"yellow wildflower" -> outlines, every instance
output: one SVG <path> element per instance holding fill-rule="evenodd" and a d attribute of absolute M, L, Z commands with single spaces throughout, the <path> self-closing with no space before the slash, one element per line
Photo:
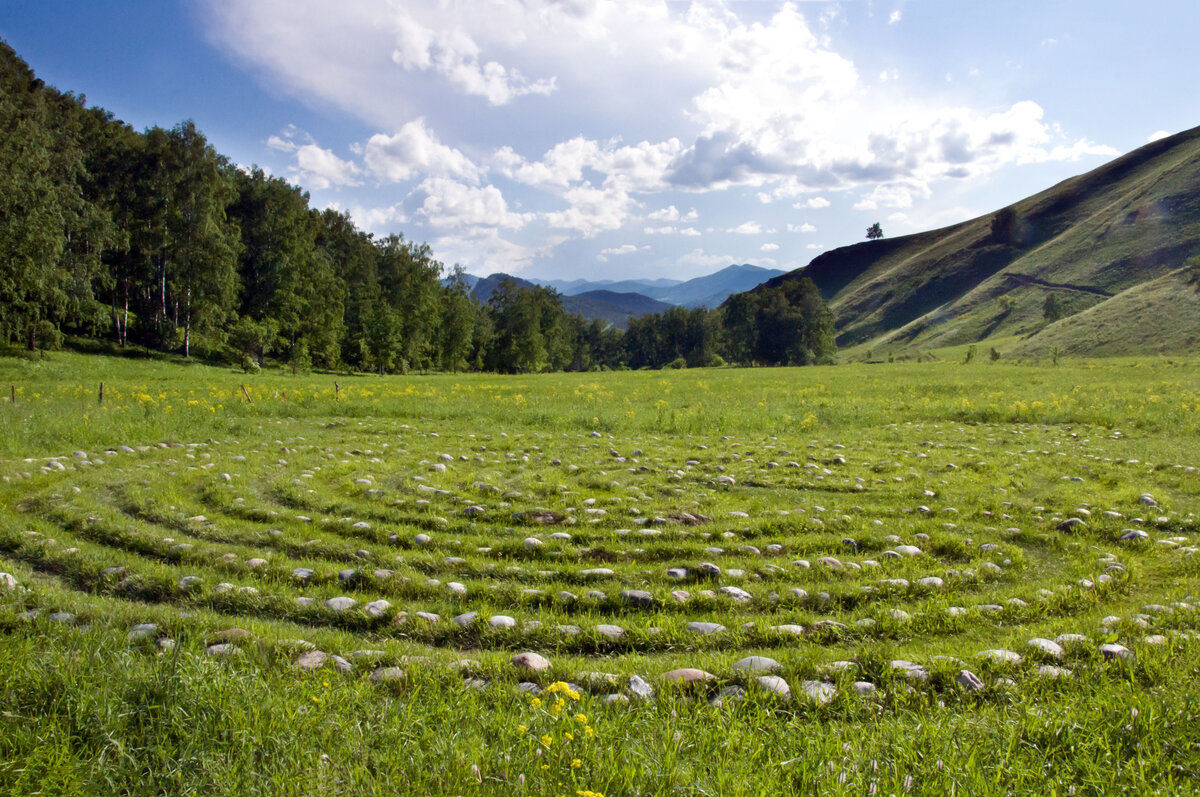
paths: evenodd
<path fill-rule="evenodd" d="M 568 741 L 573 741 L 574 737 L 570 732 L 567 732 L 563 734 L 565 739 Z"/>
<path fill-rule="evenodd" d="M 551 747 L 553 740 L 552 736 L 548 734 L 544 734 L 540 739 L 541 743 L 547 747 Z"/>
<path fill-rule="evenodd" d="M 579 768 L 583 765 L 580 759 L 573 759 L 571 762 L 571 768 Z"/>
<path fill-rule="evenodd" d="M 575 716 L 575 720 L 580 724 L 587 724 L 588 720 L 587 716 L 581 713 L 576 715 Z"/>
<path fill-rule="evenodd" d="M 531 701 L 531 705 L 535 708 L 541 706 L 542 702 L 540 698 L 535 698 Z"/>
<path fill-rule="evenodd" d="M 528 726 L 522 724 L 518 726 L 518 731 L 522 733 L 528 730 Z"/>
<path fill-rule="evenodd" d="M 588 738 L 593 738 L 595 735 L 594 729 L 590 725 L 586 725 L 584 729 L 585 733 Z"/>

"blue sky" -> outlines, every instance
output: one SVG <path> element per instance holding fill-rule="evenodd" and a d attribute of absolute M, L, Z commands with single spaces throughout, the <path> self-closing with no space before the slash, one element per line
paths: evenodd
<path fill-rule="evenodd" d="M 738 262 L 785 269 L 801 267 L 822 251 L 860 240 L 875 220 L 889 236 L 929 229 L 984 214 L 1161 136 L 1200 124 L 1200 47 L 1200 4 L 1193 0 L 1138 2 L 918 0 L 686 2 L 639 0 L 143 0 L 71 2 L 8 0 L 0 5 L 0 35 L 50 84 L 85 95 L 139 129 L 193 119 L 217 148 L 238 164 L 257 164 L 308 189 L 314 205 L 349 210 L 361 228 L 430 243 L 438 259 L 481 275 L 501 271 L 537 278 L 689 278 Z"/>

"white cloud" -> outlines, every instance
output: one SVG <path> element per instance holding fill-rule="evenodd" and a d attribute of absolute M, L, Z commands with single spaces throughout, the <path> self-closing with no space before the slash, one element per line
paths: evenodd
<path fill-rule="evenodd" d="M 378 178 L 393 182 L 412 180 L 427 176 L 460 178 L 476 183 L 484 171 L 460 151 L 441 143 L 436 135 L 426 124 L 424 118 L 418 118 L 406 124 L 394 135 L 374 134 L 367 142 L 364 149 L 364 161 L 368 169 Z"/>
<path fill-rule="evenodd" d="M 1147 137 L 1147 142 L 1152 142 L 1157 141 L 1170 136 L 1172 134 L 1164 130 L 1160 130 Z"/>
<path fill-rule="evenodd" d="M 673 204 L 666 208 L 649 213 L 646 218 L 653 221 L 689 222 L 696 221 L 699 217 L 698 212 L 693 208 L 686 213 L 681 213 Z"/>
<path fill-rule="evenodd" d="M 705 253 L 702 248 L 696 248 L 691 252 L 678 258 L 678 262 L 682 264 L 693 265 L 707 267 L 723 267 L 737 262 L 734 257 L 727 255 L 714 255 Z"/>
<path fill-rule="evenodd" d="M 817 228 L 809 223 L 803 223 L 799 225 L 791 224 L 787 224 L 787 231 L 795 233 L 811 233 L 816 232 Z"/>
<path fill-rule="evenodd" d="M 691 227 L 683 228 L 678 230 L 678 234 L 686 236 L 700 236 L 702 233 L 695 228 Z"/>
<path fill-rule="evenodd" d="M 759 234 L 763 232 L 761 225 L 755 221 L 746 221 L 736 227 L 726 230 L 727 232 L 739 234 Z"/>
<path fill-rule="evenodd" d="M 624 190 L 611 188 L 595 188 L 589 182 L 567 190 L 562 197 L 570 204 L 567 209 L 544 214 L 547 224 L 553 228 L 574 230 L 586 237 L 591 237 L 600 232 L 619 229 L 630 214 L 634 202 Z"/>
<path fill-rule="evenodd" d="M 780 248 L 778 244 L 772 243 L 764 243 L 760 248 L 761 251 L 766 252 L 771 252 L 776 251 Z"/>
<path fill-rule="evenodd" d="M 533 214 L 523 214 L 510 211 L 501 191 L 493 185 L 477 187 L 467 185 L 445 178 L 427 178 L 409 196 L 418 206 L 411 216 L 438 230 L 468 231 L 482 228 L 519 230 L 533 219 Z"/>
<path fill-rule="evenodd" d="M 888 20 L 888 24 L 891 25 L 895 24 L 901 21 L 902 16 L 902 12 L 899 10 L 895 10 L 891 12 Z"/>
<path fill-rule="evenodd" d="M 359 169 L 353 162 L 341 159 L 330 150 L 324 149 L 312 142 L 298 147 L 295 151 L 297 165 L 289 170 L 295 181 L 313 190 L 324 190 L 332 187 L 353 186 L 361 185 L 361 180 L 357 178 L 361 173 Z"/>
<path fill-rule="evenodd" d="M 631 254 L 636 252 L 650 250 L 648 245 L 639 246 L 632 244 L 625 244 L 618 247 L 602 249 L 601 252 L 602 255 L 620 255 Z"/>

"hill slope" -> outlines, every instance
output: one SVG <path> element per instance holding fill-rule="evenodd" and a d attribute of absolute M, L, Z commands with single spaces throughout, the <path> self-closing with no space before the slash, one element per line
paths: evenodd
<path fill-rule="evenodd" d="M 1068 180 L 995 213 L 938 230 L 897 238 L 861 243 L 825 253 L 804 268 L 771 280 L 768 285 L 803 276 L 813 278 L 836 315 L 839 346 L 861 345 L 872 350 L 909 352 L 1015 335 L 1031 338 L 1020 350 L 1032 353 L 1047 348 L 1031 341 L 1033 336 L 1052 333 L 1058 347 L 1080 353 L 1130 351 L 1133 339 L 1117 340 L 1135 329 L 1125 318 L 1150 297 L 1163 295 L 1154 289 L 1123 298 L 1121 294 L 1168 275 L 1200 250 L 1200 127 L 1147 145 L 1083 175 Z M 1089 324 L 1048 324 L 1042 309 L 1049 294 L 1056 294 L 1069 317 L 1093 309 Z M 1151 346 L 1145 341 L 1132 350 L 1186 350 L 1187 344 L 1180 339 Z M 1186 302 L 1169 302 L 1160 311 L 1178 315 L 1191 306 Z M 1185 329 L 1188 319 L 1164 319 L 1165 328 Z"/>
<path fill-rule="evenodd" d="M 623 293 L 605 290 L 596 290 L 574 295 L 561 297 L 564 310 L 571 313 L 577 313 L 589 319 L 600 319 L 623 329 L 627 327 L 629 318 L 652 313 L 662 313 L 671 306 L 637 293 Z"/>

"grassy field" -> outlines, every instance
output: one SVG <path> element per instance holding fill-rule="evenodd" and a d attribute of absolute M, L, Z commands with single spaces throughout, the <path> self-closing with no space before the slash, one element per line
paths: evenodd
<path fill-rule="evenodd" d="M 43 359 L 0 358 L 0 570 L 11 575 L 0 588 L 0 794 L 533 794 L 1174 794 L 1200 791 L 1200 560 L 1200 362 L 1181 359 L 1102 360 L 1031 364 L 949 362 L 528 376 L 442 375 L 383 378 L 236 372 L 197 365 L 58 353 Z"/>

